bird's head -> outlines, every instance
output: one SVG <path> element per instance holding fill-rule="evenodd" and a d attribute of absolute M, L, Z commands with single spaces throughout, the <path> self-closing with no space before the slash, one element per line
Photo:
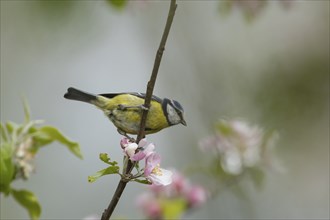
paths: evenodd
<path fill-rule="evenodd" d="M 178 101 L 165 98 L 162 105 L 163 106 L 163 110 L 169 124 L 171 125 L 175 125 L 180 123 L 184 125 L 185 126 L 187 126 L 186 122 L 183 117 L 184 111 L 182 106 Z"/>

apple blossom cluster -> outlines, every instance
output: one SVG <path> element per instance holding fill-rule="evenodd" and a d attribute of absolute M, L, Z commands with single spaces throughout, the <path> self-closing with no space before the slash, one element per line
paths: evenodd
<path fill-rule="evenodd" d="M 200 142 L 200 148 L 206 152 L 212 151 L 219 157 L 222 169 L 227 173 L 235 175 L 241 174 L 245 168 L 254 167 L 264 165 L 270 166 L 273 168 L 277 168 L 275 162 L 276 162 L 271 151 L 274 147 L 275 140 L 277 139 L 277 134 L 273 133 L 269 134 L 265 133 L 262 129 L 254 125 L 250 125 L 246 122 L 241 120 L 221 120 L 216 124 L 215 134 L 205 139 Z"/>
<path fill-rule="evenodd" d="M 208 193 L 203 187 L 199 185 L 193 184 L 185 177 L 180 173 L 176 171 L 173 171 L 172 185 L 165 186 L 153 185 L 149 186 L 149 191 L 139 195 L 136 202 L 138 207 L 142 210 L 143 214 L 149 219 L 179 219 L 181 215 L 190 210 L 199 207 L 205 203 L 208 197 Z"/>
<path fill-rule="evenodd" d="M 160 155 L 155 152 L 155 145 L 152 143 L 147 143 L 146 139 L 142 139 L 139 143 L 131 142 L 128 138 L 124 137 L 121 141 L 120 144 L 126 157 L 133 162 L 138 162 L 144 160 L 145 164 L 143 169 L 138 171 L 143 173 L 137 176 L 139 177 L 142 176 L 146 178 L 148 181 L 154 185 L 160 185 L 165 186 L 171 184 L 172 180 L 172 172 L 168 170 L 164 169 L 160 167 L 161 158 Z"/>
<path fill-rule="evenodd" d="M 268 0 L 228 0 L 226 1 L 220 1 L 220 9 L 222 9 L 222 11 L 227 12 L 230 10 L 237 9 L 241 11 L 248 18 L 252 18 L 260 14 L 265 7 L 272 1 Z M 291 7 L 293 3 L 293 0 L 282 0 L 278 1 L 273 1 L 279 3 L 280 6 L 286 9 Z"/>

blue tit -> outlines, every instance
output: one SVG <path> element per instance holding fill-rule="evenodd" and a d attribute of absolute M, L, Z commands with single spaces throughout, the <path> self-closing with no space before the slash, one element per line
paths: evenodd
<path fill-rule="evenodd" d="M 87 93 L 71 87 L 67 91 L 63 98 L 85 102 L 92 104 L 103 111 L 104 113 L 112 122 L 116 126 L 119 133 L 127 136 L 127 134 L 138 134 L 140 127 L 143 106 L 145 99 L 145 93 L 115 93 L 94 95 L 94 94 Z M 151 134 L 173 125 L 182 124 L 186 126 L 186 123 L 183 117 L 184 110 L 180 103 L 177 101 L 166 98 L 162 99 L 156 96 L 152 96 L 149 111 L 147 117 L 145 129 L 145 134 Z"/>

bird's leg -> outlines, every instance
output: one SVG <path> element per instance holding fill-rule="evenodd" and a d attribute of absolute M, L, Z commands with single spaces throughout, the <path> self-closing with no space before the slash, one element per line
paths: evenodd
<path fill-rule="evenodd" d="M 132 108 L 140 109 L 144 110 L 148 110 L 148 108 L 143 105 L 143 104 L 135 106 L 128 106 L 120 104 L 119 103 L 118 108 L 121 110 L 126 110 Z"/>
<path fill-rule="evenodd" d="M 135 139 L 127 135 L 127 133 L 118 128 L 117 129 L 118 133 L 124 136 L 130 140 L 130 142 L 135 142 Z"/>

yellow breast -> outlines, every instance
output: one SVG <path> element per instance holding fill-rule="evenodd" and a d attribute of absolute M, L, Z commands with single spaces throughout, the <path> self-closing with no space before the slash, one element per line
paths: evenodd
<path fill-rule="evenodd" d="M 136 134 L 139 132 L 142 110 L 139 106 L 144 105 L 144 99 L 130 94 L 122 94 L 116 96 L 112 98 L 108 98 L 103 96 L 97 96 L 97 102 L 93 103 L 104 112 L 114 124 L 118 128 L 126 133 L 132 134 Z M 154 100 L 151 101 L 151 106 L 148 113 L 146 124 L 146 134 L 149 134 L 157 132 L 160 130 L 169 126 L 166 118 L 162 109 L 161 103 Z M 121 105 L 128 108 L 123 110 L 117 106 Z"/>

